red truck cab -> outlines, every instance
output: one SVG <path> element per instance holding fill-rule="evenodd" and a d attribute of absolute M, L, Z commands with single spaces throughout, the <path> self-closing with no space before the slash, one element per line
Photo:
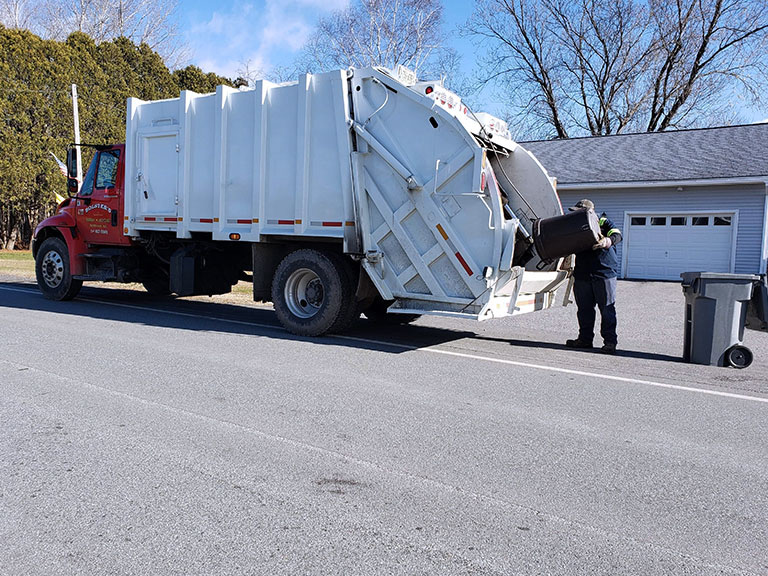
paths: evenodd
<path fill-rule="evenodd" d="M 96 245 L 127 245 L 131 242 L 123 233 L 124 205 L 124 145 L 117 145 L 104 149 L 98 149 L 85 176 L 80 190 L 74 200 L 74 213 L 77 229 L 84 243 Z"/>
<path fill-rule="evenodd" d="M 56 214 L 40 223 L 35 230 L 32 249 L 35 258 L 38 282 L 45 296 L 56 300 L 73 298 L 77 293 L 84 280 L 111 280 L 109 267 L 103 267 L 106 247 L 129 247 L 132 243 L 131 239 L 124 235 L 124 144 L 95 147 L 95 154 L 76 195 L 69 198 L 59 205 Z"/>

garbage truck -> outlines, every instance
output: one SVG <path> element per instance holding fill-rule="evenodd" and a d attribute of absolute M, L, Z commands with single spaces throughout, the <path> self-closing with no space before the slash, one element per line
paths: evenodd
<path fill-rule="evenodd" d="M 428 314 L 489 319 L 547 309 L 555 305 L 557 288 L 569 285 L 571 257 L 541 257 L 534 236 L 536 221 L 563 215 L 555 183 L 534 156 L 510 138 L 506 123 L 487 114 L 475 113 L 439 82 L 420 81 L 405 72 L 372 67 L 303 75 L 295 82 L 276 84 L 262 79 L 245 91 L 221 86 L 208 95 L 183 90 L 178 98 L 155 101 L 128 98 L 125 144 L 91 146 L 93 158 L 81 183 L 73 178 L 83 143 L 68 148 L 69 196 L 35 231 L 33 247 L 38 285 L 44 296 L 54 300 L 72 299 L 86 281 L 140 283 L 152 294 L 185 296 L 227 293 L 240 280 L 252 281 L 254 301 L 272 301 L 280 323 L 292 333 L 315 336 L 346 329 L 361 313 L 374 320 L 410 320 Z"/>

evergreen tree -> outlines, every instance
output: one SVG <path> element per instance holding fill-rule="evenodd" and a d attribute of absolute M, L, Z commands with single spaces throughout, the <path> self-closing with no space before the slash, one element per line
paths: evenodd
<path fill-rule="evenodd" d="M 28 31 L 0 26 L 0 78 L 5 79 L 0 89 L 0 247 L 28 246 L 36 224 L 52 213 L 56 205 L 56 193 L 64 194 L 66 181 L 49 153 L 64 159 L 67 146 L 73 139 L 71 84 L 78 85 L 81 139 L 86 143 L 120 143 L 125 137 L 126 99 L 131 96 L 149 100 L 177 97 L 180 91 L 189 89 L 201 93 L 213 92 L 218 84 L 232 85 L 230 80 L 191 66 L 171 73 L 160 56 L 145 44 L 136 45 L 125 37 L 98 43 L 82 32 L 74 32 L 63 42 L 42 39 Z M 89 154 L 85 147 L 83 162 L 87 166 Z"/>
<path fill-rule="evenodd" d="M 221 85 L 234 86 L 231 80 L 217 75 L 214 73 L 205 73 L 198 66 L 191 65 L 184 68 L 173 71 L 173 79 L 180 90 L 190 90 L 202 94 L 215 92 L 216 86 Z"/>

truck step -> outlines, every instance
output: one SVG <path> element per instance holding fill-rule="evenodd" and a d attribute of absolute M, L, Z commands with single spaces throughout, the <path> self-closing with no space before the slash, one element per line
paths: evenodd
<path fill-rule="evenodd" d="M 101 261 L 107 261 L 112 259 L 112 258 L 121 256 L 123 252 L 116 250 L 104 250 L 94 253 L 89 253 L 83 254 L 84 259 L 94 262 Z"/>
<path fill-rule="evenodd" d="M 105 250 L 95 253 L 84 254 L 85 264 L 85 274 L 77 277 L 80 279 L 88 281 L 112 281 L 117 279 L 117 262 L 119 255 L 119 251 L 109 250 Z"/>
<path fill-rule="evenodd" d="M 98 271 L 92 274 L 77 275 L 73 275 L 73 278 L 85 281 L 100 281 L 104 282 L 111 281 L 118 281 L 117 277 L 112 273 L 108 271 Z"/>

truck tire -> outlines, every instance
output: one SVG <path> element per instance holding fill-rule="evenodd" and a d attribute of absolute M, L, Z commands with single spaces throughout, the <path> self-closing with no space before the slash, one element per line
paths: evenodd
<path fill-rule="evenodd" d="M 349 277 L 335 256 L 312 249 L 301 249 L 291 253 L 284 258 L 276 269 L 272 285 L 272 300 L 279 321 L 287 330 L 295 334 L 305 336 L 318 336 L 341 328 L 346 319 L 344 315 L 345 309 L 353 300 L 354 294 L 351 290 Z"/>
<path fill-rule="evenodd" d="M 359 268 L 355 269 L 352 264 L 349 258 L 339 254 L 333 253 L 328 255 L 334 260 L 336 264 L 343 272 L 342 281 L 348 285 L 344 287 L 343 292 L 345 294 L 342 309 L 336 321 L 329 332 L 334 333 L 341 333 L 348 329 L 360 316 L 360 309 L 356 300 L 355 296 L 359 274 Z"/>
<path fill-rule="evenodd" d="M 404 324 L 408 324 L 413 322 L 420 318 L 421 314 L 410 314 L 388 313 L 387 309 L 392 303 L 392 301 L 386 301 L 378 297 L 372 305 L 363 312 L 367 319 L 374 322 L 392 325 Z"/>
<path fill-rule="evenodd" d="M 71 274 L 68 250 L 64 241 L 56 237 L 51 237 L 44 241 L 37 252 L 36 265 L 36 276 L 38 285 L 44 297 L 55 301 L 70 300 L 76 296 L 82 286 L 82 280 L 74 279 Z"/>

